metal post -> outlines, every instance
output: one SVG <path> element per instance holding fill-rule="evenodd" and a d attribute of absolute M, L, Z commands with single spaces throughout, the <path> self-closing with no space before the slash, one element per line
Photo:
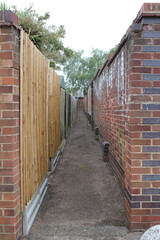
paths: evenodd
<path fill-rule="evenodd" d="M 108 162 L 109 160 L 109 155 L 108 157 L 109 153 L 109 142 L 105 141 L 102 143 L 102 157 L 104 162 Z"/>
<path fill-rule="evenodd" d="M 99 128 L 97 127 L 95 127 L 95 139 L 98 140 L 99 140 Z"/>

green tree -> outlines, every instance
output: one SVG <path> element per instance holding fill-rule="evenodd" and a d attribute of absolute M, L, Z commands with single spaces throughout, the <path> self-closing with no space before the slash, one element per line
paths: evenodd
<path fill-rule="evenodd" d="M 67 60 L 69 58 L 72 56 L 73 51 L 69 48 L 64 47 L 63 42 L 64 41 L 62 41 L 65 36 L 65 30 L 63 25 L 57 27 L 54 25 L 48 27 L 46 26 L 46 22 L 50 17 L 50 16 L 49 12 L 47 12 L 43 15 L 41 15 L 37 14 L 35 10 L 33 9 L 33 5 L 29 5 L 31 6 L 22 10 L 18 10 L 16 6 L 12 6 L 13 11 L 18 15 L 19 19 L 19 23 L 20 25 L 23 29 L 29 36 L 29 37 L 37 47 L 46 57 L 50 59 L 51 64 L 54 68 L 59 69 Z"/>
<path fill-rule="evenodd" d="M 0 4 L 0 11 L 10 10 L 10 8 L 6 3 L 2 2 Z"/>
<path fill-rule="evenodd" d="M 71 93 L 74 94 L 80 89 L 84 89 L 87 88 L 89 83 L 93 78 L 99 66 L 103 64 L 106 58 L 107 54 L 108 53 L 98 49 L 93 49 L 91 53 L 90 57 L 83 57 L 83 55 L 84 51 L 75 51 L 71 58 L 67 61 L 64 67 L 64 72 L 66 76 L 66 84 L 69 92 L 73 92 Z"/>
<path fill-rule="evenodd" d="M 64 73 L 66 74 L 67 78 L 67 85 L 68 89 L 73 90 L 74 92 L 80 89 L 83 84 L 84 86 L 84 68 L 86 68 L 85 61 L 82 56 L 84 52 L 82 50 L 80 51 L 75 51 L 73 54 L 72 58 L 69 59 L 66 64 L 64 68 Z"/>

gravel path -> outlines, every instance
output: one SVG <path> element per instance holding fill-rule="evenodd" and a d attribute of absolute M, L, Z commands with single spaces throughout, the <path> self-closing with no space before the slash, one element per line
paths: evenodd
<path fill-rule="evenodd" d="M 140 239 L 141 233 L 128 233 L 126 226 L 126 221 L 125 217 L 122 192 L 109 164 L 102 161 L 101 145 L 94 139 L 94 134 L 89 127 L 85 115 L 79 110 L 76 124 L 72 129 L 57 167 L 56 171 L 50 175 L 49 186 L 47 193 L 41 206 L 33 225 L 29 235 L 27 239 L 32 240 L 117 240 L 127 239 L 130 240 L 136 240 Z"/>

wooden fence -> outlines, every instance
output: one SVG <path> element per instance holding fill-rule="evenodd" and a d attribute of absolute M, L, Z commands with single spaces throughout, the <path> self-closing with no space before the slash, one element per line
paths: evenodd
<path fill-rule="evenodd" d="M 60 85 L 58 76 L 49 66 L 49 62 L 33 44 L 25 33 L 21 30 L 21 70 L 20 74 L 21 78 L 21 98 L 20 102 L 21 110 L 21 124 L 20 128 L 21 133 L 20 138 L 21 160 L 21 185 L 22 207 L 24 208 L 33 196 L 48 170 L 48 158 L 53 157 L 60 143 Z"/>
<path fill-rule="evenodd" d="M 68 135 L 71 127 L 72 127 L 76 119 L 77 101 L 77 99 L 76 99 L 69 94 L 63 89 L 61 89 L 60 106 L 60 114 L 61 132 L 61 141 L 62 141 L 67 138 Z"/>
<path fill-rule="evenodd" d="M 60 92 L 60 84 L 58 75 L 56 74 L 54 70 L 50 68 L 49 72 L 48 87 L 48 128 L 49 132 L 48 137 L 48 146 L 49 158 L 55 157 L 54 156 L 61 142 L 60 135 Z"/>
<path fill-rule="evenodd" d="M 1 222 L 5 229 L 0 234 L 0 239 L 19 239 L 23 228 L 23 235 L 28 235 L 30 229 L 47 189 L 50 170 L 54 170 L 53 166 L 56 167 L 59 158 L 67 136 L 76 114 L 76 99 L 67 93 L 64 89 L 60 91 L 60 80 L 57 74 L 49 66 L 49 60 L 45 58 L 29 39 L 26 33 L 18 28 L 18 18 L 12 11 L 2 11 L 0 19 L 2 32 L 0 30 L 1 40 L 0 57 L 1 63 L 0 100 L 0 154 L 1 174 L 2 210 L 4 213 L 9 203 L 15 206 L 16 211 L 12 211 L 6 216 L 1 216 Z M 10 197 L 9 202 L 5 198 L 6 192 Z M 10 176 L 9 181 L 5 180 Z"/>

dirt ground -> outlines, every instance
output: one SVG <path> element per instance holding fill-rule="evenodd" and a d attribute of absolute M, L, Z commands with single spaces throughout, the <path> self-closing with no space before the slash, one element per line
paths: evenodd
<path fill-rule="evenodd" d="M 127 225 L 125 216 L 122 193 L 116 178 L 109 164 L 102 161 L 102 152 L 100 143 L 96 140 L 93 132 L 88 124 L 86 117 L 82 111 L 79 110 L 76 123 L 72 129 L 68 138 L 63 152 L 61 156 L 55 172 L 50 175 L 48 190 L 27 239 L 32 240 L 117 240 L 127 239 L 130 240 L 136 240 L 140 239 L 141 233 L 129 233 L 126 226 Z"/>

